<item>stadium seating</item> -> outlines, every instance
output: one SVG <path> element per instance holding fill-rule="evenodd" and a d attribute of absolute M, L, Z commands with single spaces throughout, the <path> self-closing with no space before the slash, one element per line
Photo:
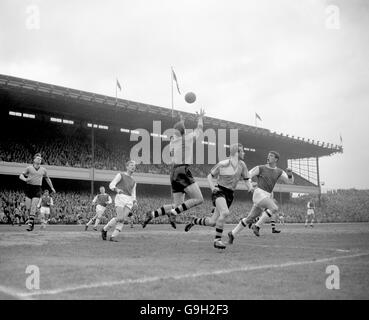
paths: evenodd
<path fill-rule="evenodd" d="M 7 127 L 14 128 L 11 132 L 0 127 L 0 133 L 2 137 L 0 141 L 0 161 L 23 163 L 31 163 L 33 155 L 39 151 L 43 155 L 44 164 L 82 168 L 92 168 L 91 129 L 83 127 L 36 120 L 22 119 L 11 119 Z M 317 209 L 316 218 L 320 222 L 369 221 L 369 216 L 366 211 L 369 206 L 369 196 L 367 191 L 349 190 L 339 190 L 322 196 L 321 207 Z M 96 129 L 94 139 L 94 155 L 95 159 L 94 167 L 98 169 L 117 170 L 125 170 L 125 163 L 129 158 L 129 151 L 132 143 L 129 139 L 129 135 L 121 132 L 100 130 Z M 50 223 L 86 223 L 94 213 L 91 204 L 91 197 L 88 191 L 67 191 L 63 192 L 59 192 L 54 195 L 54 206 Z M 10 222 L 14 220 L 14 212 L 17 207 L 23 214 L 23 222 L 25 221 L 24 192 L 9 184 L 6 189 L 0 192 L 0 222 Z M 308 197 L 302 197 L 279 204 L 285 218 L 285 222 L 304 222 Z M 138 195 L 140 215 L 165 203 L 172 203 L 169 195 Z M 228 223 L 236 223 L 251 209 L 251 202 L 236 200 L 231 208 L 231 214 L 228 219 Z M 192 214 L 201 217 L 209 215 L 212 205 L 209 197 L 205 197 L 205 203 L 178 217 L 178 223 L 186 223 Z M 140 164 L 137 168 L 138 172 L 161 174 L 170 174 L 170 165 L 160 164 Z M 207 164 L 203 165 L 193 165 L 191 171 L 195 177 L 206 177 L 213 165 Z M 309 181 L 295 175 L 296 185 L 312 185 Z M 114 214 L 114 207 L 110 205 L 102 224 Z M 160 223 L 167 222 L 167 217 L 162 217 L 153 222 Z M 22 130 L 16 130 L 18 126 L 22 126 Z M 134 217 L 138 223 L 139 217 Z"/>
<path fill-rule="evenodd" d="M 31 163 L 33 155 L 38 152 L 42 153 L 44 164 L 49 165 L 63 166 L 85 168 L 92 168 L 91 134 L 89 130 L 78 127 L 69 127 L 55 123 L 39 122 L 43 130 L 35 130 L 35 123 L 23 122 L 18 119 L 17 126 L 19 121 L 25 127 L 22 132 L 31 132 L 32 134 L 25 136 L 19 132 L 1 132 L 2 136 L 0 143 L 0 161 L 24 163 Z M 132 144 L 126 135 L 109 132 L 108 138 L 105 132 L 96 132 L 94 156 L 95 157 L 94 166 L 97 169 L 116 170 L 125 170 L 125 163 L 129 158 L 129 151 Z M 162 164 L 140 164 L 137 168 L 137 172 L 164 174 L 170 174 L 170 165 Z M 194 175 L 200 177 L 206 177 L 213 165 L 194 165 L 192 170 Z"/>
<path fill-rule="evenodd" d="M 369 221 L 369 216 L 366 211 L 369 206 L 369 190 L 340 190 L 322 195 L 321 207 L 316 209 L 316 217 L 318 222 L 356 222 Z M 84 224 L 95 214 L 91 203 L 92 199 L 88 192 L 67 192 L 57 192 L 53 197 L 55 206 L 51 209 L 51 218 L 50 223 L 79 224 Z M 24 195 L 23 191 L 15 190 L 1 190 L 0 193 L 0 223 L 11 223 L 14 219 L 14 211 L 16 207 L 20 208 L 24 215 Z M 309 199 L 307 195 L 284 203 L 279 204 L 280 211 L 284 213 L 284 221 L 288 223 L 300 223 L 305 221 L 306 209 L 306 204 Z M 141 217 L 146 211 L 158 208 L 164 204 L 171 203 L 170 195 L 164 196 L 143 194 L 138 196 L 139 208 L 139 213 L 134 219 L 136 224 L 140 221 Z M 227 220 L 228 223 L 236 223 L 250 211 L 252 204 L 250 201 L 243 201 L 236 199 L 232 205 L 229 216 Z M 212 207 L 211 200 L 205 196 L 205 201 L 203 205 L 194 208 L 177 217 L 177 223 L 185 223 L 189 220 L 191 215 L 195 215 L 199 217 L 204 217 L 210 214 Z M 114 214 L 114 208 L 111 204 L 107 209 L 105 216 L 101 223 L 106 223 Z M 167 223 L 167 217 L 161 217 L 154 220 L 153 223 Z M 23 222 L 27 219 L 24 216 Z"/>
<path fill-rule="evenodd" d="M 22 126 L 22 131 L 15 130 L 13 131 L 4 130 L 0 126 L 0 133 L 2 137 L 0 144 L 0 161 L 23 163 L 31 163 L 34 154 L 40 152 L 43 158 L 44 164 L 49 165 L 63 166 L 81 168 L 91 168 L 92 164 L 91 129 L 78 126 L 43 121 L 39 120 L 17 119 L 11 119 L 8 127 L 15 128 Z M 94 129 L 94 168 L 106 170 L 117 170 L 121 171 L 125 169 L 125 162 L 129 159 L 131 147 L 137 142 L 130 141 L 129 134 L 115 131 L 110 131 Z M 137 172 L 159 174 L 170 174 L 171 166 L 166 164 L 141 164 L 137 165 Z M 214 164 L 205 164 L 199 165 L 193 164 L 190 169 L 194 177 L 206 177 L 209 173 Z M 305 186 L 313 186 L 312 183 L 295 174 L 295 184 Z M 248 158 L 246 161 L 250 169 L 252 168 Z M 31 134 L 25 136 L 23 132 L 28 132 Z"/>

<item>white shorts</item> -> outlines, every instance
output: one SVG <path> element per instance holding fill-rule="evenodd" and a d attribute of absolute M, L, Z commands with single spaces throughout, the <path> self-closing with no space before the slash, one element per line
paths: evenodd
<path fill-rule="evenodd" d="M 253 193 L 253 197 L 252 199 L 254 204 L 257 205 L 264 199 L 266 198 L 270 198 L 272 197 L 271 193 L 268 192 L 262 189 L 258 188 L 256 188 Z"/>
<path fill-rule="evenodd" d="M 43 214 L 50 214 L 50 208 L 48 207 L 41 207 L 40 209 L 40 213 Z"/>
<path fill-rule="evenodd" d="M 97 215 L 101 217 L 104 213 L 106 209 L 107 208 L 103 206 L 98 204 L 96 207 L 96 211 Z"/>
<path fill-rule="evenodd" d="M 130 209 L 132 209 L 133 203 L 133 198 L 134 197 L 123 194 L 117 194 L 115 198 L 115 206 L 118 207 L 127 207 Z"/>
<path fill-rule="evenodd" d="M 307 209 L 307 215 L 313 215 L 314 213 L 314 209 Z"/>

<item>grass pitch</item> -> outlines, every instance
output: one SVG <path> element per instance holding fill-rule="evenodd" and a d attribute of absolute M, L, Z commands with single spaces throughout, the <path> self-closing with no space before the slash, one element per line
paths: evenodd
<path fill-rule="evenodd" d="M 260 237 L 255 237 L 250 229 L 244 229 L 234 243 L 223 250 L 213 248 L 214 228 L 194 226 L 188 234 L 183 231 L 184 225 L 177 225 L 176 231 L 168 225 L 149 225 L 143 230 L 140 224 L 132 228 L 125 224 L 118 243 L 101 240 L 101 233 L 92 230 L 84 231 L 84 226 L 68 226 L 50 225 L 43 232 L 36 224 L 34 232 L 26 232 L 26 226 L 0 225 L 0 299 L 157 299 L 161 300 L 174 299 L 217 299 L 369 299 L 369 223 L 352 224 L 317 224 L 312 228 L 299 224 L 288 224 L 277 227 L 283 231 L 279 234 L 272 234 L 269 224 L 263 226 Z M 40 290 L 29 290 L 26 286 L 26 268 L 30 265 L 36 265 L 40 271 Z M 326 286 L 327 276 L 326 267 L 335 264 L 339 269 L 339 289 L 329 290 Z M 226 225 L 223 240 L 227 240 L 227 233 L 235 226 Z"/>

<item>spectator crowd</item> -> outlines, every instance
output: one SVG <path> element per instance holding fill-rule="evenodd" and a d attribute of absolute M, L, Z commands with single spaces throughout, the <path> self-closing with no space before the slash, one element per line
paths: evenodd
<path fill-rule="evenodd" d="M 96 129 L 92 139 L 91 130 L 77 126 L 71 126 L 54 123 L 32 121 L 17 119 L 10 122 L 8 127 L 15 127 L 12 131 L 0 128 L 0 161 L 23 163 L 31 163 L 34 154 L 40 152 L 43 158 L 43 164 L 50 165 L 83 168 L 92 168 L 119 171 L 125 170 L 125 163 L 129 158 L 129 153 L 133 143 L 129 139 L 129 135 L 115 132 L 106 132 Z M 339 190 L 322 195 L 320 205 L 316 210 L 316 217 L 319 222 L 334 222 L 369 221 L 369 190 Z M 77 192 L 67 191 L 53 194 L 54 202 L 50 223 L 85 223 L 94 213 L 91 196 L 87 191 Z M 0 193 L 0 222 L 13 223 L 16 215 L 23 224 L 27 219 L 23 191 L 3 189 Z M 278 205 L 283 213 L 285 222 L 304 222 L 306 213 L 306 204 L 309 199 L 307 196 L 289 200 Z M 171 203 L 170 196 L 153 195 L 147 194 L 138 198 L 141 215 L 149 210 L 158 208 L 165 203 Z M 236 199 L 231 208 L 228 222 L 237 223 L 251 208 L 251 201 L 241 201 Z M 178 217 L 178 222 L 185 222 L 189 220 L 189 216 L 193 214 L 202 217 L 209 215 L 212 208 L 211 199 L 205 199 L 205 203 Z M 159 164 L 139 164 L 136 172 L 159 174 L 170 174 L 171 165 Z M 208 163 L 203 165 L 192 165 L 191 171 L 195 177 L 206 177 L 213 165 Z M 105 215 L 107 220 L 114 214 L 113 205 L 109 205 Z M 295 180 L 302 185 L 309 182 L 296 175 Z M 154 221 L 159 224 L 168 220 L 165 216 Z M 23 130 L 15 130 L 20 124 Z M 140 216 L 134 218 L 138 222 Z M 92 140 L 94 149 L 92 154 Z"/>
<path fill-rule="evenodd" d="M 80 168 L 90 168 L 93 166 L 97 169 L 120 171 L 125 170 L 125 162 L 129 160 L 132 143 L 127 137 L 111 134 L 106 138 L 103 133 L 95 133 L 94 152 L 92 152 L 90 132 L 85 129 L 79 128 L 73 128 L 69 131 L 64 127 L 58 128 L 56 124 L 47 124 L 43 123 L 43 130 L 29 129 L 32 134 L 19 136 L 16 134 L 4 132 L 0 144 L 0 161 L 23 163 L 31 163 L 33 155 L 37 153 L 41 153 L 44 165 L 50 165 Z M 137 167 L 137 172 L 160 174 L 170 174 L 170 165 L 162 163 L 160 164 L 139 164 Z M 205 178 L 213 165 L 203 164 L 205 165 L 193 165 L 192 173 L 196 176 Z M 29 132 L 26 129 L 22 132 Z"/>
<path fill-rule="evenodd" d="M 321 205 L 316 207 L 316 216 L 317 222 L 360 222 L 369 221 L 369 190 L 339 190 L 322 195 L 321 201 Z M 88 192 L 73 192 L 63 191 L 52 195 L 54 201 L 54 205 L 51 210 L 50 224 L 84 224 L 95 214 L 92 202 L 92 198 Z M 16 223 L 16 215 L 20 216 L 20 222 L 24 224 L 27 218 L 25 207 L 25 196 L 23 191 L 15 190 L 0 190 L 0 223 Z M 306 205 L 310 198 L 309 196 L 304 196 L 278 204 L 281 212 L 282 212 L 286 223 L 301 223 L 305 221 L 306 211 Z M 135 223 L 139 223 L 145 212 L 151 210 L 158 208 L 164 204 L 171 203 L 170 195 L 151 195 L 147 194 L 138 195 L 139 211 L 134 217 Z M 230 215 L 227 219 L 227 223 L 236 223 L 250 211 L 252 205 L 251 201 L 240 200 L 236 198 L 230 210 Z M 203 205 L 194 208 L 177 217 L 178 223 L 185 223 L 189 220 L 191 215 L 195 215 L 201 218 L 210 215 L 212 207 L 211 200 L 206 198 Z M 114 209 L 114 204 L 108 206 L 103 219 L 101 223 L 105 223 L 115 214 Z M 168 218 L 164 216 L 154 220 L 153 223 L 166 223 Z"/>

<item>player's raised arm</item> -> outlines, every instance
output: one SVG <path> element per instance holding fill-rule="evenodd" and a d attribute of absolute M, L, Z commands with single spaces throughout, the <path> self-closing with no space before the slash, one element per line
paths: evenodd
<path fill-rule="evenodd" d="M 132 187 L 132 192 L 131 197 L 132 195 L 133 200 L 137 202 L 136 195 L 136 188 L 137 184 L 135 182 L 133 189 Z"/>
<path fill-rule="evenodd" d="M 258 176 L 260 172 L 259 166 L 257 166 L 255 167 L 249 171 L 249 173 L 250 179 L 251 179 L 256 176 Z"/>
<path fill-rule="evenodd" d="M 98 198 L 98 196 L 94 196 L 96 197 L 92 200 L 92 201 L 93 206 L 96 202 Z"/>
<path fill-rule="evenodd" d="M 216 188 L 213 181 L 213 177 L 211 173 L 209 173 L 207 177 L 208 183 L 211 190 L 212 191 L 214 191 Z"/>
<path fill-rule="evenodd" d="M 200 111 L 195 113 L 197 114 L 197 120 L 198 121 L 197 126 L 198 127 L 194 130 L 194 134 L 195 138 L 198 138 L 203 132 L 203 117 L 205 114 L 205 113 L 204 109 L 200 109 Z"/>
<path fill-rule="evenodd" d="M 132 194 L 133 202 L 132 211 L 136 211 L 138 208 L 138 206 L 136 196 L 136 188 L 137 184 L 136 182 L 132 190 Z"/>
<path fill-rule="evenodd" d="M 55 193 L 56 193 L 55 189 L 54 188 L 51 180 L 47 174 L 47 172 L 45 168 L 44 177 L 45 179 L 51 189 L 52 192 Z"/>
<path fill-rule="evenodd" d="M 29 181 L 28 180 L 26 176 L 28 175 L 29 171 L 28 167 L 27 167 L 24 172 L 23 172 L 19 175 L 19 179 L 25 182 Z"/>
<path fill-rule="evenodd" d="M 281 180 L 287 184 L 293 184 L 294 182 L 294 177 L 292 173 L 292 170 L 289 168 L 287 168 L 286 171 L 283 171 L 281 177 L 280 175 L 280 180 Z"/>
<path fill-rule="evenodd" d="M 220 172 L 220 162 L 213 167 L 207 177 L 208 183 L 211 190 L 212 191 L 216 190 L 217 188 L 214 184 L 213 179 L 218 177 Z"/>
<path fill-rule="evenodd" d="M 109 185 L 110 190 L 114 191 L 118 193 L 121 191 L 120 189 L 116 188 L 116 185 L 120 182 L 121 178 L 121 174 L 119 172 L 114 178 Z"/>
<path fill-rule="evenodd" d="M 244 181 L 248 191 L 250 192 L 254 190 L 254 188 L 251 182 L 251 178 L 250 173 L 247 168 L 246 164 L 244 163 L 242 174 L 242 177 Z"/>

